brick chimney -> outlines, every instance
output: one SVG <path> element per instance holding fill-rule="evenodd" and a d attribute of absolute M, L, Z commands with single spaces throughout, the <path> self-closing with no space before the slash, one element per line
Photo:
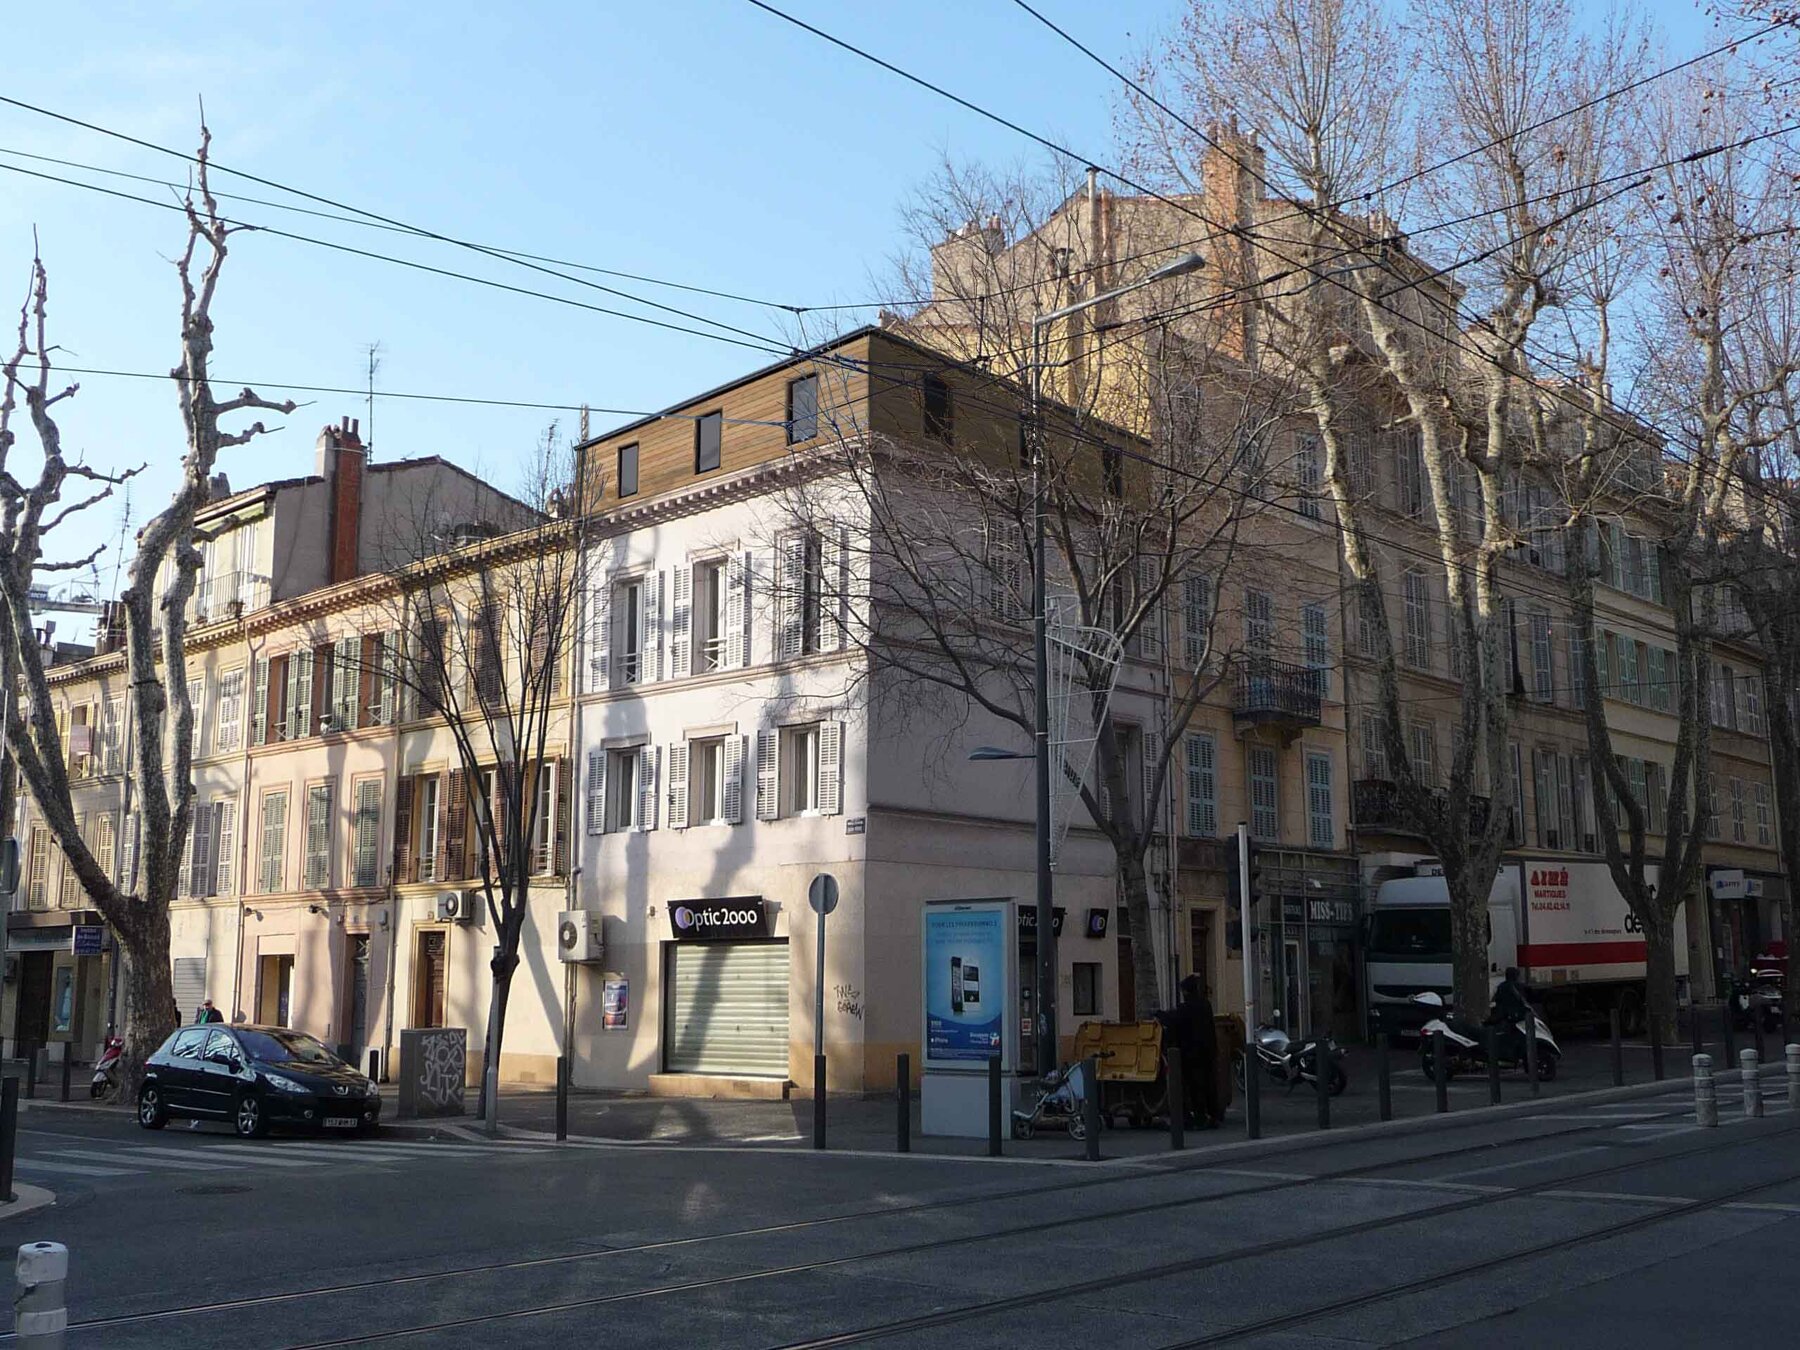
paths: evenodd
<path fill-rule="evenodd" d="M 351 579 L 358 574 L 361 499 L 366 452 L 359 435 L 359 421 L 345 416 L 338 425 L 326 425 L 317 440 L 315 473 L 326 479 L 329 499 L 328 582 L 337 583 Z"/>

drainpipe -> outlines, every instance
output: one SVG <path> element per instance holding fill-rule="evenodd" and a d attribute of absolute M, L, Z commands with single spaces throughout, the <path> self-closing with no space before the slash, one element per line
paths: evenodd
<path fill-rule="evenodd" d="M 241 1005 L 242 967 L 248 906 L 247 901 L 249 847 L 252 825 L 250 810 L 251 739 L 255 712 L 251 704 L 255 692 L 254 669 L 257 647 L 250 642 L 245 624 L 244 702 L 240 712 L 239 723 L 243 749 L 238 825 L 236 880 L 237 936 L 232 997 L 233 1020 L 243 1013 Z"/>

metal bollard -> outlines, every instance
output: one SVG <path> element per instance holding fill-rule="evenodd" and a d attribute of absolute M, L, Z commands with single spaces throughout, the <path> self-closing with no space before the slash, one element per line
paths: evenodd
<path fill-rule="evenodd" d="M 813 1146 L 816 1151 L 826 1149 L 827 1102 L 826 1097 L 826 1055 L 816 1054 L 814 1058 Z"/>
<path fill-rule="evenodd" d="M 1432 1035 L 1432 1044 L 1433 1073 L 1435 1088 L 1435 1108 L 1437 1113 L 1447 1113 L 1449 1109 L 1448 1096 L 1448 1072 L 1446 1046 L 1443 1031 L 1434 1031 Z"/>
<path fill-rule="evenodd" d="M 1788 1104 L 1791 1110 L 1800 1111 L 1800 1044 L 1791 1043 L 1786 1045 L 1785 1052 L 1788 1086 Z"/>
<path fill-rule="evenodd" d="M 1609 1024 L 1611 1043 L 1613 1082 L 1615 1087 L 1624 1085 L 1624 1075 L 1622 1045 L 1622 1021 L 1619 1008 L 1615 1005 L 1609 1012 Z"/>
<path fill-rule="evenodd" d="M 1100 1086 L 1098 1078 L 1098 1058 L 1090 1055 L 1082 1061 L 1083 1093 L 1081 1107 L 1083 1114 L 1085 1155 L 1087 1161 L 1100 1161 L 1100 1134 L 1102 1126 L 1100 1107 Z"/>
<path fill-rule="evenodd" d="M 53 1242 L 37 1242 L 20 1246 L 15 1267 L 18 1292 L 15 1299 L 15 1345 L 33 1350 L 59 1350 L 63 1346 L 67 1320 L 65 1285 L 68 1272 L 68 1252 L 66 1246 Z"/>
<path fill-rule="evenodd" d="M 569 1075 L 568 1064 L 566 1056 L 558 1055 L 556 1066 L 555 1136 L 558 1142 L 567 1140 Z"/>
<path fill-rule="evenodd" d="M 896 1150 L 902 1153 L 910 1152 L 911 1095 L 910 1072 L 910 1054 L 900 1053 L 896 1061 L 896 1090 L 897 1104 L 896 1127 Z"/>
<path fill-rule="evenodd" d="M 1527 1007 L 1524 1026 L 1526 1066 L 1531 1092 L 1534 1097 L 1541 1095 L 1542 1086 L 1538 1071 L 1538 1045 L 1535 1034 L 1537 1018 L 1534 1011 Z"/>
<path fill-rule="evenodd" d="M 988 1156 L 1002 1156 L 1002 1087 L 1001 1056 L 993 1055 L 988 1059 L 989 1125 Z"/>
<path fill-rule="evenodd" d="M 1261 1136 L 1260 1113 L 1260 1077 L 1261 1067 L 1252 1044 L 1247 1043 L 1244 1048 L 1245 1114 L 1247 1140 L 1257 1140 Z"/>
<path fill-rule="evenodd" d="M 1744 1113 L 1746 1118 L 1758 1118 L 1764 1115 L 1760 1086 L 1760 1070 L 1759 1057 L 1754 1049 L 1747 1048 L 1739 1054 L 1740 1072 L 1744 1096 Z"/>
<path fill-rule="evenodd" d="M 17 1135 L 17 1108 L 20 1082 L 16 1076 L 6 1076 L 0 1083 L 0 1198 L 9 1203 L 16 1199 L 13 1187 L 14 1166 Z"/>
<path fill-rule="evenodd" d="M 1659 1082 L 1665 1080 L 1662 1033 L 1659 1017 L 1652 1013 L 1647 1016 L 1646 1021 L 1650 1044 L 1654 1080 Z"/>
<path fill-rule="evenodd" d="M 1498 1028 L 1490 1026 L 1484 1029 L 1484 1050 L 1487 1061 L 1487 1074 L 1489 1085 L 1491 1105 L 1500 1105 L 1502 1100 L 1502 1092 L 1498 1051 Z"/>
<path fill-rule="evenodd" d="M 1182 1151 L 1185 1147 L 1185 1120 L 1186 1106 L 1181 1061 L 1179 1051 L 1168 1051 L 1164 1056 L 1166 1068 L 1165 1075 L 1168 1120 L 1171 1151 Z"/>
<path fill-rule="evenodd" d="M 1385 1031 L 1377 1030 L 1377 1066 L 1379 1119 L 1384 1122 L 1392 1120 L 1392 1090 L 1388 1040 Z"/>
<path fill-rule="evenodd" d="M 1712 1057 L 1704 1052 L 1692 1057 L 1696 1123 L 1702 1127 L 1716 1127 L 1718 1123 L 1718 1109 Z"/>

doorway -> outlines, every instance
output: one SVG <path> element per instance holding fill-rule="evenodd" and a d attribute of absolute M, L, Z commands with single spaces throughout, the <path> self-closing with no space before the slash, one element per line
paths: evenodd
<path fill-rule="evenodd" d="M 371 947 L 370 935 L 366 934 L 351 934 L 349 940 L 347 982 L 349 1007 L 346 1019 L 348 1058 L 352 1064 L 363 1065 L 368 1039 L 368 1012 Z"/>
<path fill-rule="evenodd" d="M 413 985 L 413 1026 L 423 1028 L 441 1027 L 446 1024 L 447 934 L 443 929 L 424 930 L 418 933 Z"/>
<path fill-rule="evenodd" d="M 1284 1019 L 1283 1026 L 1293 1036 L 1306 1030 L 1306 985 L 1300 939 L 1284 938 L 1282 944 L 1282 978 L 1278 1001 Z"/>
<path fill-rule="evenodd" d="M 20 953 L 20 977 L 15 1025 L 18 1042 L 22 1045 L 45 1045 L 49 1034 L 53 953 L 46 951 L 27 951 Z"/>
<path fill-rule="evenodd" d="M 260 956 L 259 960 L 257 1002 L 257 1020 L 261 1025 L 286 1027 L 291 1025 L 293 978 L 295 957 L 290 954 Z"/>

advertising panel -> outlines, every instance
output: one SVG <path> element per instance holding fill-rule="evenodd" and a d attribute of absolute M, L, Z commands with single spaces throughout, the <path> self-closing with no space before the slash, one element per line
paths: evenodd
<path fill-rule="evenodd" d="M 991 1055 L 1004 1054 L 1003 1013 L 1008 1005 L 1007 944 L 1012 934 L 1008 901 L 977 901 L 969 902 L 936 902 L 926 905 L 923 929 L 924 1067 L 976 1069 L 984 1066 Z"/>
<path fill-rule="evenodd" d="M 1613 881 L 1606 863 L 1527 859 L 1520 864 L 1524 918 L 1519 963 L 1537 972 L 1552 968 L 1566 972 L 1564 979 L 1641 977 L 1646 956 L 1642 928 Z M 1686 943 L 1684 938 L 1676 942 L 1677 972 L 1686 971 Z M 1675 929 L 1678 936 L 1685 934 L 1685 921 L 1678 912 Z M 1645 870 L 1653 885 L 1659 872 L 1650 864 Z"/>

